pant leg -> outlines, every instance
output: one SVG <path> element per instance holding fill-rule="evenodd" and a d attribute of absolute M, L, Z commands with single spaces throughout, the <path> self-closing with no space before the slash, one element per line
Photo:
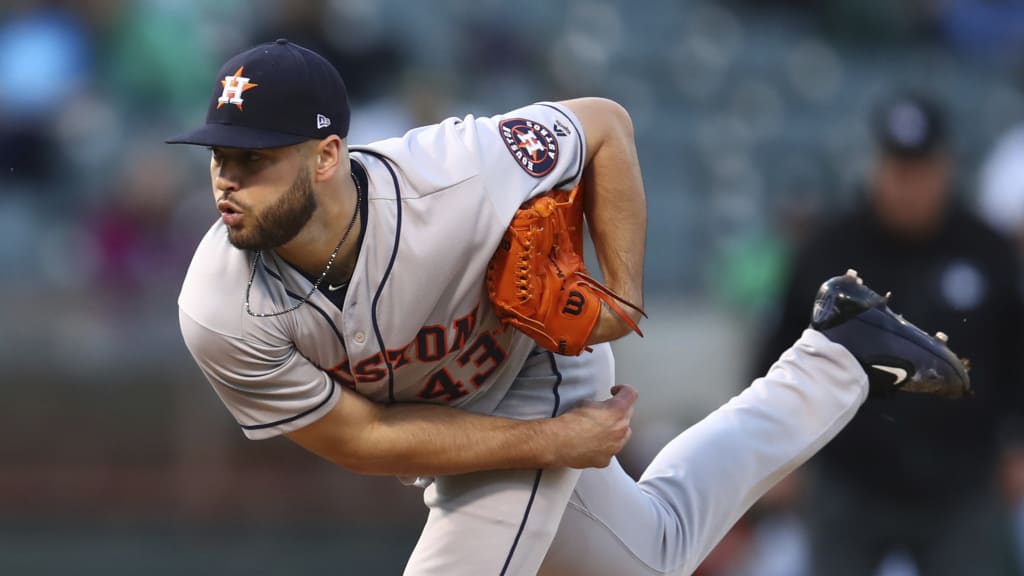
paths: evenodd
<path fill-rule="evenodd" d="M 430 509 L 424 529 L 406 568 L 406 576 L 532 576 L 536 574 L 555 534 L 581 471 L 570 469 L 545 469 L 485 472 L 438 478 L 424 492 L 424 502 Z M 594 346 L 594 352 L 580 357 L 557 356 L 545 351 L 530 356 L 509 392 L 493 413 L 497 415 L 516 418 L 545 418 L 564 411 L 584 400 L 609 395 L 615 369 L 609 346 Z"/>
<path fill-rule="evenodd" d="M 670 442 L 655 458 L 638 483 L 633 483 L 617 465 L 604 469 L 584 470 L 541 571 L 546 576 L 619 576 L 692 573 L 727 531 L 768 488 L 805 461 L 831 439 L 851 419 L 868 394 L 867 377 L 851 354 L 819 333 L 808 329 L 798 342 L 783 355 L 766 376 L 755 381 L 748 389 Z"/>
<path fill-rule="evenodd" d="M 568 469 L 487 472 L 440 478 L 425 490 L 424 500 L 430 510 L 424 529 L 405 570 L 406 576 L 463 576 L 532 575 L 536 573 L 555 533 L 580 471 Z"/>

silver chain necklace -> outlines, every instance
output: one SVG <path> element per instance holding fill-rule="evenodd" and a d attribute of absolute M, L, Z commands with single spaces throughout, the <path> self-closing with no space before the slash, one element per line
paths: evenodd
<path fill-rule="evenodd" d="M 251 310 L 250 301 L 250 295 L 258 264 L 262 257 L 262 251 L 257 249 L 254 255 L 245 294 L 244 307 L 248 315 L 261 318 L 279 316 L 292 312 L 307 302 L 318 289 L 330 271 L 336 258 L 350 233 L 360 212 L 361 196 L 361 187 L 354 173 L 351 173 L 356 192 L 356 202 L 352 217 L 342 237 L 334 249 L 323 271 L 303 298 L 288 308 L 282 311 L 266 313 L 256 313 Z"/>

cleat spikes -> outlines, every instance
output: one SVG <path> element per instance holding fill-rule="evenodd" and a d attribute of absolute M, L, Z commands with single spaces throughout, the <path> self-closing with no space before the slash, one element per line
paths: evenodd
<path fill-rule="evenodd" d="M 864 285 L 854 269 L 844 275 L 829 279 L 820 288 L 813 307 L 811 327 L 821 332 L 832 341 L 845 347 L 859 363 L 866 373 L 870 389 L 869 396 L 885 396 L 896 391 L 936 395 L 948 398 L 958 398 L 971 394 L 970 379 L 966 370 L 969 364 L 954 354 L 947 345 L 948 335 L 939 331 L 932 335 L 924 332 L 890 309 L 887 300 Z"/>

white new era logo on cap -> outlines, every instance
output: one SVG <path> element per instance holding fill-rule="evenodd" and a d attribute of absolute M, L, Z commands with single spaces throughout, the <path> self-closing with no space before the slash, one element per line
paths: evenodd
<path fill-rule="evenodd" d="M 330 119 L 322 114 L 316 114 L 317 129 L 328 128 L 331 124 Z"/>

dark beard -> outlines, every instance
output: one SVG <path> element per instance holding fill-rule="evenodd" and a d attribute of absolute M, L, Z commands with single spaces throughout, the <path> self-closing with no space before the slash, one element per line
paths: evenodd
<path fill-rule="evenodd" d="M 317 202 L 313 191 L 309 169 L 300 172 L 291 186 L 278 200 L 256 215 L 256 224 L 252 230 L 228 230 L 229 240 L 236 248 L 250 250 L 269 250 L 280 246 L 292 240 L 308 222 L 317 208 Z"/>

